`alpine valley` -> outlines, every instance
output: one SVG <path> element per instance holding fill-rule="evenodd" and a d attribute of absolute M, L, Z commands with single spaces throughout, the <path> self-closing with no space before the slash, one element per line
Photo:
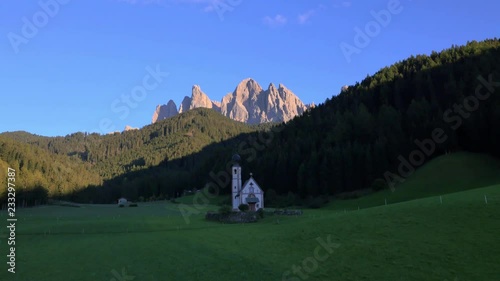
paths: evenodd
<path fill-rule="evenodd" d="M 173 100 L 157 108 L 151 124 L 139 129 L 104 135 L 80 132 L 61 137 L 45 137 L 23 132 L 7 132 L 0 134 L 0 171 L 5 174 L 8 164 L 24 174 L 18 179 L 24 190 L 26 204 L 37 204 L 51 198 L 65 199 L 81 203 L 96 202 L 107 203 L 114 202 L 118 196 L 126 196 L 132 200 L 177 197 L 189 190 L 199 189 L 216 180 L 216 175 L 227 170 L 232 154 L 239 153 L 244 160 L 242 164 L 247 178 L 249 171 L 259 176 L 259 183 L 265 187 L 264 191 L 281 204 L 322 206 L 328 201 L 324 198 L 371 189 L 381 189 L 404 182 L 405 171 L 411 171 L 439 156 L 453 152 L 464 151 L 500 156 L 499 146 L 500 108 L 496 87 L 500 71 L 500 39 L 491 39 L 424 55 L 414 56 L 384 68 L 356 84 L 345 88 L 316 107 L 304 105 L 287 87 L 270 85 L 265 91 L 253 79 L 245 79 L 219 102 L 211 101 L 198 85 L 193 87 L 191 97 L 185 97 L 178 110 Z M 443 142 L 438 144 L 427 144 L 437 127 Z M 474 94 L 479 84 L 486 93 L 477 98 Z M 403 159 L 409 155 L 417 160 L 416 166 Z M 411 153 L 416 149 L 423 151 L 420 158 Z M 6 176 L 1 176 L 0 181 L 4 188 Z M 477 108 L 471 106 L 476 99 L 478 103 Z M 27 196 L 32 189 L 36 196 Z"/>

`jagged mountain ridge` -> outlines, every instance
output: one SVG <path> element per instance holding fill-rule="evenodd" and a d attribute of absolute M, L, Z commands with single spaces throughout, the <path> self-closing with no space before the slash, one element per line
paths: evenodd
<path fill-rule="evenodd" d="M 272 82 L 266 91 L 256 81 L 251 78 L 247 78 L 238 84 L 234 91 L 224 96 L 221 102 L 211 100 L 201 89 L 200 85 L 193 85 L 191 97 L 185 96 L 178 109 L 175 103 L 172 99 L 165 105 L 158 105 L 153 115 L 152 123 L 168 118 L 195 108 L 202 107 L 212 109 L 231 119 L 242 122 L 252 124 L 257 124 L 271 122 L 285 122 L 301 114 L 309 108 L 314 107 L 314 105 L 306 105 L 290 90 L 280 83 L 277 89 Z"/>

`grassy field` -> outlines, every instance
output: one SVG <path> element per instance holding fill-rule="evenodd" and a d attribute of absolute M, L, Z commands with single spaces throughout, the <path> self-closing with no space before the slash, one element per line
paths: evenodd
<path fill-rule="evenodd" d="M 487 280 L 498 281 L 500 276 L 500 184 L 466 190 L 468 186 L 479 187 L 484 179 L 474 177 L 489 168 L 484 167 L 476 171 L 465 169 L 455 175 L 465 178 L 468 172 L 472 182 L 456 187 L 460 192 L 450 193 L 454 188 L 445 186 L 433 196 L 410 201 L 368 208 L 353 209 L 359 202 L 348 200 L 350 208 L 334 207 L 316 210 L 306 210 L 302 217 L 284 217 L 270 216 L 255 224 L 227 225 L 205 221 L 202 214 L 192 216 L 187 224 L 179 211 L 179 205 L 170 203 L 142 203 L 136 208 L 119 208 L 114 205 L 86 205 L 81 208 L 50 206 L 19 210 L 16 232 L 16 274 L 7 273 L 6 227 L 0 228 L 1 262 L 0 280 L 49 281 L 68 280 L 138 281 L 147 280 L 373 280 Z M 432 179 L 423 169 L 401 187 L 415 195 L 424 194 L 412 191 L 412 182 L 432 182 L 439 186 L 440 178 Z M 431 163 L 440 175 L 454 175 L 453 171 L 443 171 L 457 166 L 435 162 Z M 6 225 L 6 214 L 2 211 L 0 221 Z M 489 158 L 481 158 L 490 166 Z M 215 205 L 207 209 L 218 209 Z"/>

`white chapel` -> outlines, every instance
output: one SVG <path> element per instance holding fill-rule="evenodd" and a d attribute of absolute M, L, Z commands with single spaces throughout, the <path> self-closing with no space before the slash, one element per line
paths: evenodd
<path fill-rule="evenodd" d="M 264 207 L 264 193 L 253 177 L 251 172 L 250 177 L 242 186 L 241 170 L 241 166 L 238 164 L 241 160 L 240 155 L 236 154 L 232 158 L 233 163 L 232 170 L 232 206 L 233 210 L 238 211 L 241 204 L 247 204 L 250 211 L 256 211 Z"/>

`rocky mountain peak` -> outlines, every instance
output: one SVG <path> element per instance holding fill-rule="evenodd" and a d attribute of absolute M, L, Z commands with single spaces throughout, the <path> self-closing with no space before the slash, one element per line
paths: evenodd
<path fill-rule="evenodd" d="M 233 93 L 233 97 L 234 96 L 241 99 L 246 99 L 250 97 L 254 96 L 263 91 L 262 87 L 256 82 L 256 81 L 251 78 L 247 78 L 240 82 Z"/>
<path fill-rule="evenodd" d="M 200 86 L 195 84 L 192 88 L 191 98 L 186 96 L 183 100 L 179 109 L 179 113 L 185 112 L 192 109 L 201 107 L 206 108 L 215 108 L 216 110 L 221 107 L 219 106 L 221 105 L 214 104 L 206 94 L 202 91 Z"/>
<path fill-rule="evenodd" d="M 272 82 L 266 91 L 253 78 L 246 78 L 240 82 L 232 93 L 229 93 L 223 97 L 221 102 L 212 101 L 201 89 L 200 85 L 193 85 L 192 90 L 191 97 L 185 96 L 179 108 L 179 113 L 185 112 L 192 109 L 200 107 L 209 108 L 216 110 L 225 116 L 238 121 L 253 124 L 268 122 L 285 122 L 302 113 L 309 108 L 291 91 L 282 84 L 279 84 L 278 89 Z"/>
<path fill-rule="evenodd" d="M 169 100 L 169 102 L 165 105 L 159 105 L 157 106 L 152 118 L 152 123 L 174 116 L 178 113 L 176 104 L 173 100 Z"/>

